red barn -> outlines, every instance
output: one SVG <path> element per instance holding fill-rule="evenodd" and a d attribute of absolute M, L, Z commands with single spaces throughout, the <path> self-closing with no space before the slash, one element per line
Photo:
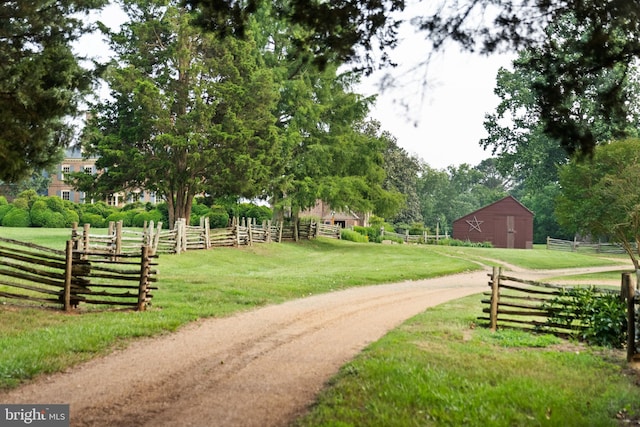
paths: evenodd
<path fill-rule="evenodd" d="M 533 245 L 533 213 L 512 196 L 508 196 L 454 221 L 453 226 L 453 239 L 475 242 L 491 242 L 495 248 L 510 248 L 531 249 Z"/>

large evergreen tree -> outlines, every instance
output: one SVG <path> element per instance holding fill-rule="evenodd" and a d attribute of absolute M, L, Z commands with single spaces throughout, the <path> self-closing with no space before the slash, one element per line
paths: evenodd
<path fill-rule="evenodd" d="M 355 72 L 339 72 L 340 62 L 319 66 L 294 53 L 299 51 L 295 35 L 306 30 L 281 19 L 276 8 L 267 3 L 255 12 L 250 30 L 254 32 L 266 66 L 270 68 L 277 79 L 281 94 L 274 113 L 278 119 L 277 124 L 281 137 L 280 153 L 283 169 L 274 175 L 270 192 L 277 212 L 282 212 L 281 208 L 290 208 L 294 216 L 302 210 L 313 207 L 320 198 L 335 209 L 349 209 L 362 212 L 374 212 L 379 215 L 393 214 L 399 208 L 401 197 L 397 192 L 383 188 L 384 175 L 383 156 L 387 144 L 377 127 L 365 121 L 372 101 L 353 92 L 358 76 Z"/>
<path fill-rule="evenodd" d="M 6 1 L 0 3 L 0 112 L 0 181 L 15 182 L 29 176 L 35 171 L 48 167 L 59 160 L 60 150 L 70 142 L 71 129 L 64 121 L 76 114 L 79 97 L 83 91 L 90 89 L 90 73 L 81 67 L 71 48 L 71 43 L 76 40 L 87 30 L 83 15 L 105 4 L 106 0 L 34 0 L 30 1 Z"/>
<path fill-rule="evenodd" d="M 104 172 L 96 176 L 76 174 L 76 183 L 79 188 L 92 194 L 106 195 L 116 191 L 131 191 L 143 189 L 155 192 L 169 204 L 169 223 L 178 218 L 189 218 L 194 197 L 199 194 L 244 196 L 249 198 L 262 195 L 268 186 L 274 173 L 272 169 L 279 161 L 279 138 L 272 112 L 279 95 L 271 72 L 261 66 L 255 43 L 249 37 L 243 40 L 229 37 L 222 40 L 213 33 L 206 33 L 192 26 L 193 14 L 173 1 L 153 0 L 125 1 L 123 7 L 130 19 L 118 33 L 111 35 L 111 46 L 116 54 L 103 75 L 111 88 L 111 98 L 97 104 L 84 137 L 86 151 L 99 157 L 96 166 Z"/>

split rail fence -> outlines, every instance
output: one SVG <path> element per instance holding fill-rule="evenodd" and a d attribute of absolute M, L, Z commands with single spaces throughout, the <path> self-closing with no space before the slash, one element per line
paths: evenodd
<path fill-rule="evenodd" d="M 0 238 L 0 297 L 23 300 L 32 304 L 61 307 L 67 312 L 82 304 L 121 306 L 144 310 L 150 304 L 153 290 L 158 289 L 153 283 L 157 281 L 157 270 L 148 246 L 141 246 L 137 254 L 131 253 L 121 254 L 115 259 L 112 253 L 106 251 L 77 249 L 77 241 L 69 240 L 64 251 L 10 239 Z"/>
<path fill-rule="evenodd" d="M 431 235 L 425 232 L 421 233 L 423 234 L 415 235 L 409 234 L 408 229 L 404 234 L 386 231 L 383 226 L 380 231 L 382 239 L 385 239 L 385 237 L 404 241 L 402 242 L 409 243 L 420 244 L 430 242 L 436 242 L 442 239 L 448 239 L 450 236 L 447 234 L 442 235 L 440 234 Z"/>
<path fill-rule="evenodd" d="M 489 322 L 490 330 L 495 331 L 499 327 L 522 329 L 530 331 L 551 333 L 561 336 L 573 336 L 586 328 L 587 325 L 574 322 L 573 316 L 567 315 L 566 307 L 572 305 L 570 293 L 566 292 L 573 288 L 552 284 L 542 283 L 503 275 L 501 268 L 495 267 L 490 277 L 489 284 L 491 291 L 482 294 L 489 297 L 482 300 L 485 305 L 482 313 L 489 314 L 478 318 Z M 631 360 L 637 355 L 636 326 L 638 319 L 636 307 L 640 302 L 640 298 L 629 273 L 622 273 L 621 291 L 600 288 L 595 290 L 599 295 L 616 294 L 623 300 L 627 302 L 626 314 L 627 318 L 627 359 Z"/>
<path fill-rule="evenodd" d="M 230 227 L 210 229 L 208 217 L 202 217 L 198 226 L 187 225 L 186 219 L 178 219 L 171 230 L 163 229 L 160 221 L 156 227 L 152 221 L 144 226 L 142 231 L 124 229 L 122 221 L 110 223 L 105 234 L 102 229 L 97 233 L 92 233 L 90 225 L 86 223 L 81 230 L 75 224 L 72 230 L 72 239 L 78 241 L 80 249 L 108 253 L 114 257 L 125 254 L 136 253 L 141 246 L 149 246 L 151 254 L 170 253 L 178 254 L 189 250 L 208 249 L 212 247 L 227 247 L 250 246 L 256 243 L 266 243 L 309 239 L 321 236 L 340 239 L 341 227 L 334 225 L 321 225 L 314 222 L 300 223 L 295 228 L 293 224 L 284 224 L 280 222 L 263 221 L 260 225 L 252 218 L 234 218 Z"/>
<path fill-rule="evenodd" d="M 577 240 L 570 241 L 568 240 L 564 240 L 547 237 L 546 248 L 550 250 L 573 252 L 598 253 L 620 254 L 624 254 L 625 252 L 621 245 L 612 243 L 591 243 L 581 242 Z"/>

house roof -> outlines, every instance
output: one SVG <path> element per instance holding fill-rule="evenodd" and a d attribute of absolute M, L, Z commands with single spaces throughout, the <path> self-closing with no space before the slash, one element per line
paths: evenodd
<path fill-rule="evenodd" d="M 461 217 L 454 220 L 454 222 L 458 221 L 472 215 L 476 214 L 481 211 L 485 210 L 490 207 L 502 203 L 506 200 L 510 199 L 517 203 L 521 207 L 528 212 L 533 216 L 535 215 L 533 212 L 512 196 L 509 195 L 492 203 L 482 207 Z"/>

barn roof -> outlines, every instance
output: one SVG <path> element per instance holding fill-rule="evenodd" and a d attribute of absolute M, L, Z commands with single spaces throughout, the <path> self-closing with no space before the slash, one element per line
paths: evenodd
<path fill-rule="evenodd" d="M 506 200 L 511 199 L 528 212 L 533 216 L 536 215 L 520 202 L 512 196 L 510 195 L 509 195 L 497 201 L 480 208 L 461 217 L 455 220 L 454 222 L 458 221 L 467 217 L 471 215 L 477 214 L 477 213 L 486 209 L 492 206 L 503 203 Z"/>

